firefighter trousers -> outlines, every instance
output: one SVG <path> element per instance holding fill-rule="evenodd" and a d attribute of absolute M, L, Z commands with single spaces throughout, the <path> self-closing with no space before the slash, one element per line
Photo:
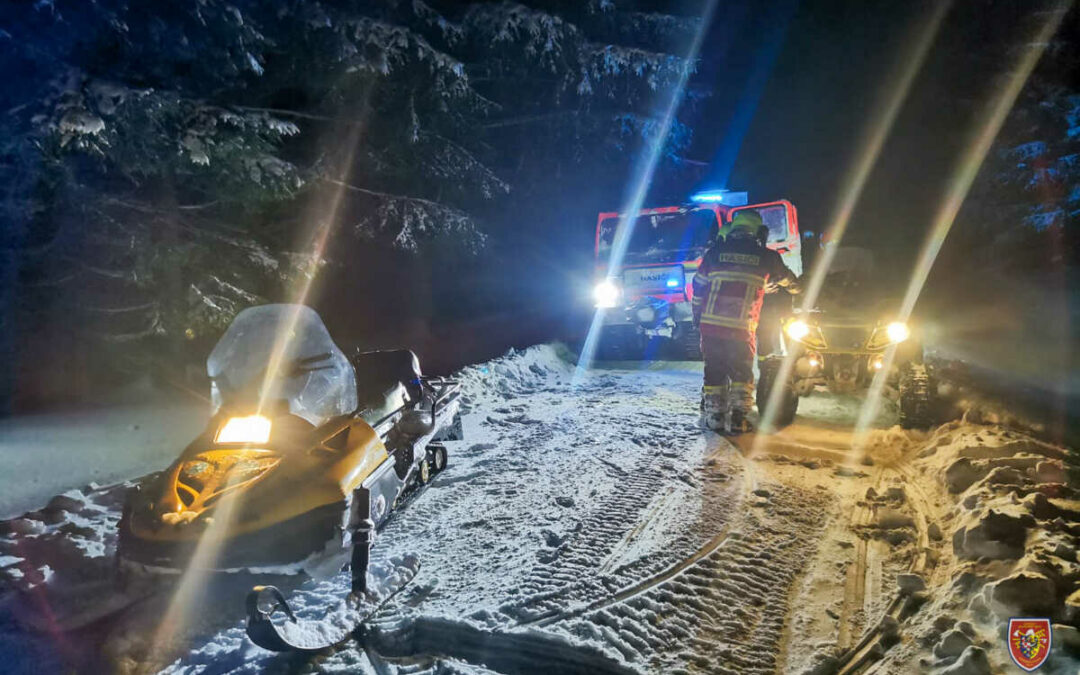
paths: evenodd
<path fill-rule="evenodd" d="M 701 346 L 704 362 L 704 381 L 702 410 L 707 414 L 727 416 L 727 410 L 731 411 L 733 420 L 741 420 L 752 409 L 754 385 L 753 374 L 754 345 L 752 333 L 748 339 L 732 339 L 702 335 Z"/>

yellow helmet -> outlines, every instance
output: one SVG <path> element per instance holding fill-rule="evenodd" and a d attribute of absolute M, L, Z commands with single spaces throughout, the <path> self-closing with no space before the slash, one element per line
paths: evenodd
<path fill-rule="evenodd" d="M 730 223 L 730 231 L 738 230 L 742 230 L 757 237 L 758 230 L 763 224 L 762 217 L 758 211 L 751 209 L 744 209 L 736 212 Z"/>

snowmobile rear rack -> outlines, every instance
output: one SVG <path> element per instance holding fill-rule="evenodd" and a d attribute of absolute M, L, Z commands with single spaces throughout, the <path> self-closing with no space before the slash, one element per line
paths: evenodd
<path fill-rule="evenodd" d="M 457 398 L 460 390 L 460 385 L 458 381 L 440 377 L 421 377 L 416 381 L 421 387 L 421 391 L 430 388 L 434 391 L 431 402 L 431 413 L 433 420 L 439 410 Z M 381 416 L 373 421 L 372 426 L 377 427 L 409 409 L 413 408 L 414 402 L 406 401 L 406 402 Z M 365 412 L 364 409 L 356 411 L 360 413 Z"/>
<path fill-rule="evenodd" d="M 444 405 L 455 399 L 460 391 L 461 385 L 457 380 L 441 377 L 420 377 L 422 383 L 434 389 L 434 396 L 432 402 L 432 415 L 437 414 L 440 404 Z"/>

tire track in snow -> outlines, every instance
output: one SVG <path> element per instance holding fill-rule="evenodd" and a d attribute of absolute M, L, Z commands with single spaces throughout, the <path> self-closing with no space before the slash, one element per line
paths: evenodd
<path fill-rule="evenodd" d="M 862 672 L 881 658 L 892 639 L 893 627 L 915 610 L 912 600 L 897 591 L 880 619 L 865 632 L 858 643 L 841 655 L 836 671 L 837 675 L 851 675 Z M 929 533 L 930 501 L 918 483 L 918 477 L 914 475 L 909 465 L 905 461 L 891 468 L 900 476 L 913 512 L 917 536 L 917 550 L 908 571 L 924 576 L 931 563 L 929 555 L 930 545 Z"/>
<path fill-rule="evenodd" d="M 620 603 L 627 602 L 675 578 L 700 561 L 711 555 L 727 542 L 732 522 L 723 523 L 723 527 L 691 555 L 653 575 L 646 578 L 609 596 L 586 605 L 520 622 L 519 626 L 533 626 L 542 627 L 581 616 Z M 726 442 L 722 443 L 732 450 L 732 456 L 738 459 L 743 480 L 741 498 L 745 499 L 756 484 L 753 474 L 753 468 L 735 448 Z M 642 522 L 630 535 L 636 534 L 643 528 L 648 527 L 650 519 Z M 606 572 L 602 567 L 600 573 Z M 662 500 L 658 506 L 664 505 Z M 738 508 L 733 502 L 732 507 Z"/>
<path fill-rule="evenodd" d="M 847 649 L 851 647 L 853 638 L 851 630 L 858 613 L 863 611 L 865 603 L 865 588 L 869 542 L 863 537 L 859 537 L 855 544 L 855 562 L 849 567 L 845 582 L 844 596 L 840 619 L 837 644 L 840 649 Z M 864 502 L 854 511 L 850 520 L 850 527 L 854 530 L 871 525 L 874 514 L 874 505 Z M 886 473 L 879 467 L 875 467 L 872 479 L 874 489 L 881 493 Z"/>
<path fill-rule="evenodd" d="M 817 549 L 816 535 L 824 521 L 825 495 L 769 483 L 770 503 L 762 508 L 772 510 L 767 518 L 760 518 L 754 510 L 746 511 L 714 548 L 659 583 L 628 593 L 625 601 L 613 603 L 549 627 L 567 632 L 578 638 L 606 642 L 629 661 L 639 663 L 653 671 L 672 672 L 701 669 L 722 673 L 773 673 L 788 612 L 790 590 L 808 557 Z"/>
<path fill-rule="evenodd" d="M 598 573 L 606 560 L 610 568 L 636 529 L 641 530 L 650 516 L 642 513 L 664 490 L 680 484 L 685 489 L 691 464 L 684 455 L 691 439 L 701 437 L 694 425 L 696 415 L 689 404 L 696 391 L 689 382 L 666 393 L 679 412 L 651 409 L 639 404 L 642 399 L 657 399 L 657 391 L 642 382 L 639 373 L 604 374 L 574 391 L 574 400 L 562 413 L 532 434 L 527 442 L 535 444 L 537 436 L 546 434 L 545 443 L 570 438 L 585 452 L 587 461 L 594 463 L 592 490 L 611 490 L 600 498 L 587 500 L 595 505 L 578 517 L 576 525 L 563 540 L 553 539 L 551 550 L 544 552 L 519 588 L 524 599 L 503 605 L 499 610 L 516 621 L 527 621 L 559 611 L 569 602 L 610 596 L 612 590 L 626 586 L 627 564 L 610 574 Z"/>
<path fill-rule="evenodd" d="M 571 598 L 579 598 L 604 594 L 608 591 L 597 573 L 599 563 L 610 554 L 622 535 L 636 524 L 638 515 L 665 481 L 663 472 L 655 470 L 653 457 L 642 458 L 626 475 L 609 474 L 620 486 L 618 493 L 584 518 L 576 535 L 548 561 L 541 561 L 528 577 L 523 588 L 529 597 L 522 606 L 502 610 L 508 614 L 516 614 L 524 618 L 556 612 Z"/>

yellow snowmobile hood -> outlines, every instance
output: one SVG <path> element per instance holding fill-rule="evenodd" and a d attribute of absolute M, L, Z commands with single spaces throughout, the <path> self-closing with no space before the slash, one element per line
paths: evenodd
<path fill-rule="evenodd" d="M 387 450 L 373 428 L 360 418 L 342 418 L 315 428 L 297 417 L 283 416 L 274 418 L 274 435 L 270 442 L 256 446 L 215 443 L 213 438 L 226 416 L 217 415 L 204 433 L 188 446 L 174 463 L 147 487 L 131 505 L 130 534 L 148 541 L 196 540 L 219 513 L 230 513 L 227 537 L 235 537 L 270 528 L 332 505 L 344 506 L 346 499 L 388 458 Z M 232 500 L 230 508 L 218 508 L 223 501 Z"/>

